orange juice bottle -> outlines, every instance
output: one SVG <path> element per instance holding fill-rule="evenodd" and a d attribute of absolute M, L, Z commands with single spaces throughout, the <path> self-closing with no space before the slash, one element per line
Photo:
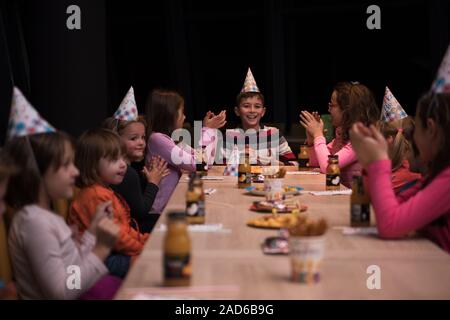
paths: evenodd
<path fill-rule="evenodd" d="M 303 168 L 307 168 L 308 167 L 309 157 L 308 147 L 305 145 L 301 145 L 300 147 L 300 151 L 298 155 L 299 170 Z"/>
<path fill-rule="evenodd" d="M 186 195 L 186 208 L 187 220 L 189 224 L 205 224 L 205 196 L 203 186 L 203 182 L 200 176 L 194 173 L 191 177 Z"/>
<path fill-rule="evenodd" d="M 249 146 L 247 143 L 245 146 L 245 154 L 244 161 L 239 160 L 238 171 L 238 188 L 242 189 L 251 186 L 252 180 L 251 168 L 250 161 Z"/>
<path fill-rule="evenodd" d="M 338 155 L 329 155 L 328 158 L 328 164 L 326 172 L 326 190 L 340 190 L 340 181 L 341 179 L 340 174 L 340 170 L 338 162 Z"/>
<path fill-rule="evenodd" d="M 168 215 L 168 219 L 167 230 L 164 241 L 163 265 L 164 279 L 164 286 L 186 286 L 190 285 L 191 275 L 191 243 L 187 228 L 188 225 L 185 212 L 170 212 Z"/>
<path fill-rule="evenodd" d="M 352 193 L 350 200 L 350 206 L 351 214 L 350 223 L 352 227 L 366 227 L 370 226 L 370 198 L 364 187 L 363 180 L 361 176 L 353 176 Z"/>
<path fill-rule="evenodd" d="M 206 161 L 206 146 L 202 146 L 202 148 L 201 153 L 198 154 L 198 158 L 196 160 L 196 172 L 202 176 L 206 176 L 208 173 L 208 165 Z"/>

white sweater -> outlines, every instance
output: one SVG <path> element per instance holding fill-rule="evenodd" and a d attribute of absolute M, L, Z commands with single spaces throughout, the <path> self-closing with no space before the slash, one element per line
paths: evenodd
<path fill-rule="evenodd" d="M 108 272 L 103 262 L 92 252 L 96 239 L 90 232 L 85 232 L 80 241 L 76 241 L 71 230 L 61 216 L 35 205 L 27 205 L 14 215 L 9 234 L 8 244 L 15 278 L 19 295 L 23 299 L 75 299 L 90 288 L 103 276 Z M 66 282 L 73 283 L 74 272 L 67 268 L 72 265 L 78 266 L 80 271 L 80 289 L 70 289 Z"/>

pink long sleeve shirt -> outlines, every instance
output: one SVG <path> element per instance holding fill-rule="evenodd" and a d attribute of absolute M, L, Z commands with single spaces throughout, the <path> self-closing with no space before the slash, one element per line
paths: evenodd
<path fill-rule="evenodd" d="M 168 135 L 157 132 L 153 132 L 148 139 L 148 149 L 146 157 L 146 162 L 148 163 L 152 156 L 159 156 L 167 162 L 170 173 L 160 181 L 159 190 L 154 201 L 152 209 L 153 212 L 162 213 L 168 202 L 174 190 L 177 185 L 182 174 L 182 170 L 185 170 L 189 172 L 195 172 L 196 168 L 196 162 L 194 149 L 185 144 L 176 144 Z M 205 127 L 202 130 L 202 135 L 204 138 L 210 129 Z"/>
<path fill-rule="evenodd" d="M 412 231 L 420 231 L 427 237 L 440 246 L 450 254 L 450 198 L 448 194 L 450 182 L 450 167 L 446 168 L 438 175 L 424 188 L 422 188 L 424 182 L 418 183 L 396 197 L 393 190 L 391 180 L 391 160 L 380 160 L 372 163 L 367 167 L 369 188 L 373 207 L 374 207 L 379 235 L 383 238 L 397 238 L 403 236 Z"/>
<path fill-rule="evenodd" d="M 350 142 L 343 144 L 339 142 L 339 139 L 333 139 L 327 146 L 325 136 L 320 136 L 315 138 L 313 147 L 309 147 L 309 162 L 310 166 L 320 166 L 320 171 L 325 174 L 328 164 L 328 155 L 335 154 L 339 156 L 339 165 L 341 172 L 341 181 L 344 186 L 351 188 L 352 178 L 354 175 L 361 176 L 362 167 L 357 160 L 356 154 L 354 151 Z"/>

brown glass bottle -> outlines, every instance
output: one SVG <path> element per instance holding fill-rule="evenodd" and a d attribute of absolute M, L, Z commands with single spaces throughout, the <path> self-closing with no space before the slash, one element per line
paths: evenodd
<path fill-rule="evenodd" d="M 191 176 L 186 194 L 186 210 L 187 220 L 189 224 L 205 224 L 205 196 L 203 186 L 203 182 L 198 174 L 194 174 L 196 175 Z"/>
<path fill-rule="evenodd" d="M 352 186 L 352 194 L 350 198 L 350 223 L 352 227 L 366 227 L 370 226 L 370 198 L 364 187 L 363 180 L 361 176 L 354 176 Z"/>
<path fill-rule="evenodd" d="M 196 160 L 196 173 L 201 175 L 202 176 L 207 176 L 208 172 L 208 165 L 206 161 L 206 146 L 202 146 L 202 148 L 201 153 L 198 154 L 198 158 Z"/>
<path fill-rule="evenodd" d="M 186 286 L 190 285 L 191 275 L 191 258 L 190 254 L 191 250 L 191 243 L 187 228 L 186 214 L 183 212 L 170 212 L 168 215 L 168 219 L 167 230 L 164 241 L 163 263 L 164 281 L 164 286 Z"/>
<path fill-rule="evenodd" d="M 338 162 L 338 155 L 329 155 L 328 158 L 328 164 L 326 172 L 326 190 L 340 190 L 340 183 L 341 179 L 340 174 L 340 170 Z"/>
<path fill-rule="evenodd" d="M 299 169 L 303 169 L 308 167 L 309 163 L 309 156 L 308 147 L 305 145 L 301 145 L 300 147 L 300 151 L 298 155 L 298 157 Z"/>
<path fill-rule="evenodd" d="M 244 161 L 239 160 L 238 171 L 238 188 L 245 188 L 251 186 L 252 180 L 249 149 L 249 144 L 248 146 L 247 142 L 245 146 Z"/>

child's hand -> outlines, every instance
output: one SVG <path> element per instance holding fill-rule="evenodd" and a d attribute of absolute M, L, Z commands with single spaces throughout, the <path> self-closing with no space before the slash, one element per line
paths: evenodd
<path fill-rule="evenodd" d="M 203 120 L 203 125 L 206 127 L 214 129 L 218 129 L 222 127 L 226 124 L 226 112 L 227 111 L 223 110 L 217 115 L 210 111 L 209 110 Z"/>
<path fill-rule="evenodd" d="M 96 211 L 92 219 L 88 230 L 91 234 L 95 235 L 97 231 L 97 227 L 99 223 L 103 218 L 107 217 L 112 218 L 113 214 L 112 201 L 107 201 L 103 203 L 102 203 L 97 206 Z"/>
<path fill-rule="evenodd" d="M 96 243 L 94 247 L 92 252 L 101 260 L 105 260 L 110 253 L 112 248 L 114 247 L 118 238 L 119 238 L 120 228 L 116 223 L 114 223 L 112 219 L 108 217 L 103 217 L 98 223 L 96 230 Z"/>
<path fill-rule="evenodd" d="M 300 116 L 301 120 L 300 121 L 301 124 L 306 130 L 308 140 L 314 139 L 320 136 L 323 136 L 323 126 L 324 128 L 323 120 L 319 117 L 317 113 L 313 114 L 312 114 L 307 111 L 301 111 Z M 313 141 L 308 141 L 309 143 Z"/>
<path fill-rule="evenodd" d="M 388 147 L 387 143 L 385 139 L 378 129 L 373 125 L 369 127 L 364 126 L 362 123 L 355 123 L 352 127 L 350 131 L 350 135 L 352 146 L 355 151 L 359 161 L 364 168 L 365 168 L 371 163 L 378 160 L 389 159 L 388 154 Z"/>
<path fill-rule="evenodd" d="M 163 177 L 167 176 L 170 172 L 170 171 L 167 167 L 167 162 L 161 158 L 159 157 L 153 157 L 150 164 L 150 168 L 144 166 L 142 172 L 146 178 L 148 182 L 148 183 L 152 183 L 158 186 L 160 182 Z"/>
<path fill-rule="evenodd" d="M 115 223 L 114 223 L 112 219 L 108 217 L 103 217 L 99 222 L 97 226 L 96 235 L 97 244 L 101 245 L 109 249 L 113 248 L 119 235 L 120 231 L 120 227 Z"/>

